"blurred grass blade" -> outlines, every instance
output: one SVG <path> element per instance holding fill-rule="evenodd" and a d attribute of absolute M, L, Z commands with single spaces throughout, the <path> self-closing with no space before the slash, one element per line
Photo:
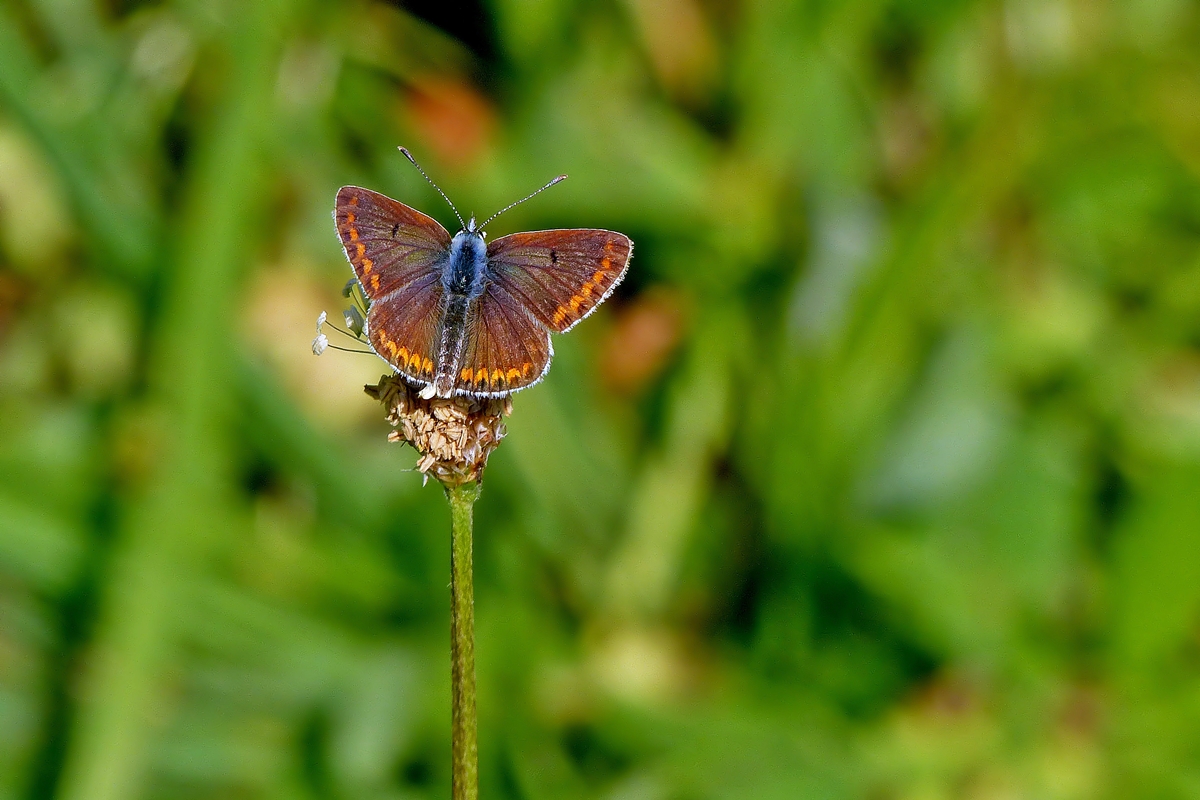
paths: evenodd
<path fill-rule="evenodd" d="M 0 497 L 0 569 L 13 573 L 41 589 L 56 593 L 72 583 L 78 573 L 84 553 L 84 533 L 37 508 Z"/>
<path fill-rule="evenodd" d="M 0 4 L 0 100 L 9 113 L 14 115 L 38 143 L 62 180 L 89 240 L 96 243 L 107 266 L 118 275 L 141 281 L 148 279 L 159 240 L 159 222 L 147 197 L 121 197 L 99 180 L 98 172 L 85 156 L 86 128 L 70 135 L 57 128 L 39 107 L 39 99 L 35 94 L 39 81 L 39 66 L 31 48 L 21 37 L 11 8 Z M 120 169 L 122 164 L 112 164 L 113 168 Z M 142 154 L 121 154 L 133 157 Z"/>
<path fill-rule="evenodd" d="M 80 800 L 121 800 L 136 796 L 162 691 L 163 671 L 170 657 L 181 589 L 179 576 L 202 569 L 205 549 L 228 526 L 219 511 L 229 469 L 219 430 L 232 398 L 227 330 L 217 321 L 229 318 L 246 253 L 247 208 L 256 208 L 259 136 L 272 108 L 273 68 L 281 43 L 273 28 L 280 16 L 272 1 L 258 0 L 240 9 L 232 42 L 233 67 L 212 125 L 200 143 L 190 176 L 162 326 L 152 365 L 152 396 L 168 413 L 167 447 L 143 504 L 131 513 L 106 589 L 87 694 L 80 705 L 63 778 L 62 797 Z"/>

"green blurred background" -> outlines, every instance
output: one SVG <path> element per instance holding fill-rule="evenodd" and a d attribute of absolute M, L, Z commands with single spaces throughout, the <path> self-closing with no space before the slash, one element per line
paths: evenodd
<path fill-rule="evenodd" d="M 318 311 L 339 312 L 348 269 L 330 218 L 336 188 L 355 182 L 452 221 L 449 210 L 394 149 L 407 144 L 464 211 L 487 214 L 565 171 L 572 179 L 492 224 L 491 235 L 559 225 L 617 228 L 638 243 L 629 278 L 602 311 L 564 338 L 547 382 L 516 397 L 509 437 L 493 457 L 476 517 L 482 797 L 656 800 L 1196 798 L 1200 784 L 1200 9 L 1184 0 L 810 0 L 492 0 L 448 4 L 294 0 L 0 0 L 0 798 L 432 798 L 449 796 L 448 515 L 440 490 L 420 485 L 413 451 L 388 444 L 380 407 L 361 392 L 386 369 L 372 357 L 308 351 Z"/>

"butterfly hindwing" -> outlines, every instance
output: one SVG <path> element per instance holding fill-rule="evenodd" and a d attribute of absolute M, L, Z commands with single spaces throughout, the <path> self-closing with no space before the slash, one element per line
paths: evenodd
<path fill-rule="evenodd" d="M 625 275 L 632 251 L 632 241 L 625 235 L 612 231 L 593 229 L 565 229 L 511 234 L 492 241 L 487 248 L 489 276 L 495 285 L 526 309 L 535 320 L 555 332 L 565 332 L 593 311 L 611 292 Z"/>
<path fill-rule="evenodd" d="M 466 341 L 455 390 L 476 394 L 495 395 L 510 393 L 538 382 L 548 369 L 553 352 L 548 331 L 528 314 L 522 303 L 508 295 L 502 286 L 492 283 L 474 305 L 474 313 L 466 334 Z"/>
<path fill-rule="evenodd" d="M 368 314 L 366 327 L 369 340 L 375 351 L 404 375 L 421 384 L 431 383 L 437 368 L 437 351 L 443 290 L 440 274 L 431 273 L 413 281 L 372 304 Z"/>
<path fill-rule="evenodd" d="M 451 236 L 441 225 L 430 217 L 382 194 L 354 186 L 345 186 L 338 191 L 335 208 L 335 222 L 347 256 L 368 298 L 373 301 L 383 297 L 436 270 L 448 259 Z"/>

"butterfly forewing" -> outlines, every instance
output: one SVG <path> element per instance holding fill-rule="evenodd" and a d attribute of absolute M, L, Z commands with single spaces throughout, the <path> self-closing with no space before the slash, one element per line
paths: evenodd
<path fill-rule="evenodd" d="M 340 189 L 336 197 L 335 219 L 339 235 L 355 273 L 369 300 L 377 300 L 427 275 L 447 259 L 451 238 L 447 231 L 432 218 L 382 194 L 358 187 L 347 186 Z"/>
<path fill-rule="evenodd" d="M 505 394 L 528 386 L 540 380 L 547 370 L 553 353 L 549 333 L 522 308 L 523 304 L 510 297 L 501 286 L 492 283 L 476 302 L 472 321 L 467 330 L 467 338 L 456 386 L 457 390 L 477 394 Z"/>
<path fill-rule="evenodd" d="M 598 229 L 566 229 L 511 234 L 492 241 L 487 250 L 490 278 L 496 286 L 526 309 L 532 317 L 552 331 L 565 332 L 593 311 L 611 292 L 624 276 L 632 250 L 632 241 L 623 234 Z"/>

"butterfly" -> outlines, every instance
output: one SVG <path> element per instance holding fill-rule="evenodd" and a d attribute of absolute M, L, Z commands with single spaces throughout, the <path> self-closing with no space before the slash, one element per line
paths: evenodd
<path fill-rule="evenodd" d="M 453 236 L 433 218 L 382 194 L 355 186 L 343 186 L 337 193 L 334 217 L 338 234 L 368 305 L 363 333 L 372 350 L 412 383 L 422 387 L 421 397 L 504 396 L 538 383 L 547 373 L 554 353 L 550 333 L 565 333 L 594 311 L 613 291 L 626 274 L 633 247 L 632 239 L 618 232 L 596 229 L 566 229 L 515 233 L 487 242 L 484 228 L 496 217 L 566 178 L 559 176 L 535 192 L 477 224 L 473 216 L 467 222 L 406 149 L 399 148 L 452 208 L 462 228 Z"/>

